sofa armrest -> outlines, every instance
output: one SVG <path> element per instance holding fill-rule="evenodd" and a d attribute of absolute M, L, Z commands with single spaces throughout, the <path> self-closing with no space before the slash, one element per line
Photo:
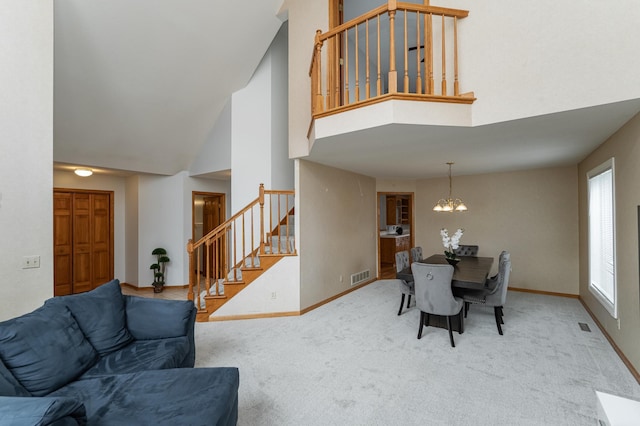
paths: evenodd
<path fill-rule="evenodd" d="M 125 308 L 127 320 L 127 327 L 132 336 L 137 340 L 144 340 L 187 336 L 190 344 L 190 351 L 181 367 L 193 367 L 195 362 L 195 349 L 194 332 L 196 313 L 196 308 L 192 301 L 184 300 L 167 300 L 147 298 L 135 296 L 125 296 Z"/>
<path fill-rule="evenodd" d="M 73 398 L 65 397 L 48 397 L 0 397 L 0 424 L 9 426 L 14 425 L 50 425 L 54 426 L 81 425 L 86 425 L 87 421 L 86 412 L 83 403 Z"/>

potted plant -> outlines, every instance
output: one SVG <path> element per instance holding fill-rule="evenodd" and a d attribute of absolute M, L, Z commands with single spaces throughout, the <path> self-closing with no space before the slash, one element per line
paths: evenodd
<path fill-rule="evenodd" d="M 154 287 L 154 293 L 158 293 L 162 292 L 165 282 L 165 264 L 170 261 L 166 251 L 164 248 L 157 248 L 152 251 L 152 255 L 156 256 L 157 261 L 151 265 L 149 269 L 154 270 L 154 280 L 152 284 Z"/>

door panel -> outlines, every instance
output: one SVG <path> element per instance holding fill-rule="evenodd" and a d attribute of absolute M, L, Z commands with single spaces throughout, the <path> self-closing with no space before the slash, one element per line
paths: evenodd
<path fill-rule="evenodd" d="M 58 296 L 88 291 L 113 279 L 113 192 L 95 191 L 54 190 L 54 295 Z"/>
<path fill-rule="evenodd" d="M 72 217 L 71 194 L 67 193 L 54 193 L 54 246 L 53 250 L 54 254 L 54 296 L 71 294 L 73 290 L 72 285 L 73 281 L 72 276 Z"/>

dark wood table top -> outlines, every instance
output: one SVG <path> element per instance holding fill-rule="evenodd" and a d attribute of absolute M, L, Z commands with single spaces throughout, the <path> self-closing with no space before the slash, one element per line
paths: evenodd
<path fill-rule="evenodd" d="M 493 258 L 487 257 L 463 256 L 458 264 L 454 268 L 454 272 L 452 280 L 452 286 L 459 288 L 479 289 L 483 287 L 493 264 Z M 435 264 L 448 264 L 443 254 L 436 254 L 420 261 L 420 263 Z M 410 266 L 395 275 L 399 279 L 403 279 L 407 281 L 412 281 L 413 277 Z"/>

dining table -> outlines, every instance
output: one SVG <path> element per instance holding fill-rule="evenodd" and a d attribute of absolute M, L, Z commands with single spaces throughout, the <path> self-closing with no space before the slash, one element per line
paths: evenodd
<path fill-rule="evenodd" d="M 452 287 L 466 289 L 482 289 L 490 272 L 494 259 L 491 257 L 461 256 L 459 261 L 454 267 L 454 271 L 452 279 Z M 433 264 L 448 264 L 445 256 L 441 254 L 435 254 L 418 262 L 420 263 Z M 396 273 L 396 278 L 408 281 L 414 281 L 410 266 Z"/>
<path fill-rule="evenodd" d="M 454 267 L 454 271 L 452 279 L 452 289 L 454 294 L 460 296 L 461 289 L 481 289 L 484 287 L 493 263 L 493 257 L 461 256 L 459 261 Z M 417 262 L 428 264 L 448 264 L 446 257 L 441 254 L 435 254 Z M 429 322 L 424 324 L 447 329 L 446 318 L 435 315 L 429 315 Z M 410 266 L 396 273 L 396 278 L 404 280 L 409 282 L 414 280 Z M 454 331 L 464 332 L 464 327 L 463 323 L 457 315 L 451 318 L 451 326 Z"/>

